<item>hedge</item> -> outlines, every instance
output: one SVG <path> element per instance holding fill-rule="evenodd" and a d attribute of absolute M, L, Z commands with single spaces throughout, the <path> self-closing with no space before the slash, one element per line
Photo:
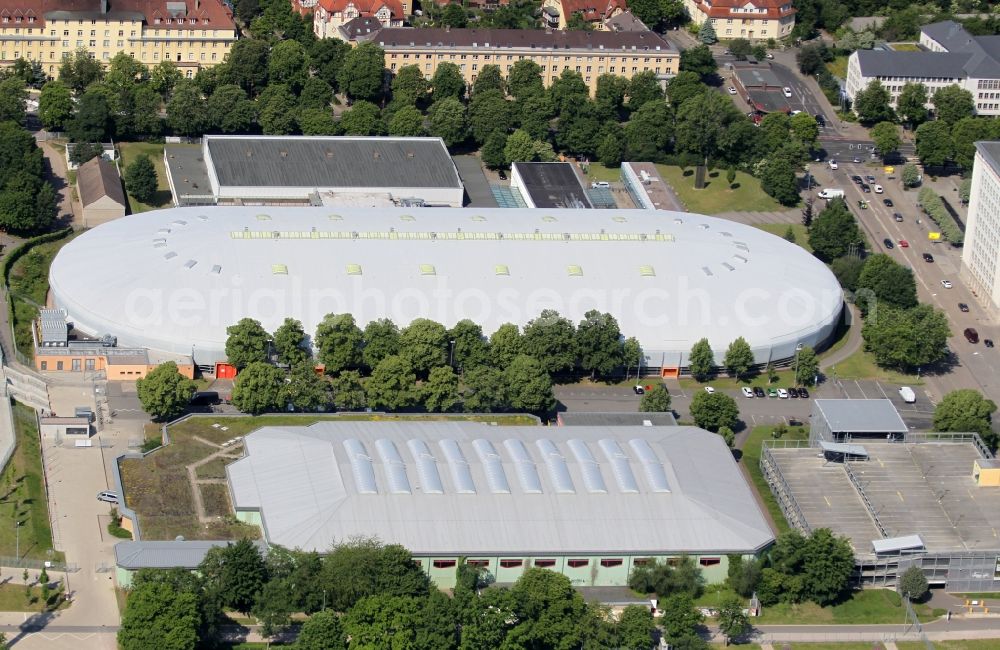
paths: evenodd
<path fill-rule="evenodd" d="M 936 194 L 931 187 L 923 187 L 918 195 L 921 206 L 926 214 L 936 223 L 944 237 L 954 245 L 959 246 L 964 242 L 964 234 L 945 207 L 940 196 Z"/>

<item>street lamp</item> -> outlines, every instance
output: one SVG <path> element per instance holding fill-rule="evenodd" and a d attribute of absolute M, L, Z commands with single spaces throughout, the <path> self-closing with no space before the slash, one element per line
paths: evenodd
<path fill-rule="evenodd" d="M 795 348 L 794 369 L 794 380 L 795 384 L 799 384 L 798 377 L 798 365 L 799 353 L 803 347 L 803 343 L 798 343 Z"/>
<path fill-rule="evenodd" d="M 18 562 L 20 558 L 19 553 L 19 530 L 21 523 L 18 519 L 15 523 L 16 535 L 16 554 L 15 556 Z"/>
<path fill-rule="evenodd" d="M 455 340 L 450 340 L 449 343 L 450 343 L 449 364 L 450 366 L 454 367 L 453 359 L 454 355 Z"/>

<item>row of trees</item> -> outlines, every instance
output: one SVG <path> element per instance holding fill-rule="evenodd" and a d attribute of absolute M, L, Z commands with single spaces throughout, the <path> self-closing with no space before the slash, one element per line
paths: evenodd
<path fill-rule="evenodd" d="M 510 587 L 494 587 L 480 591 L 484 577 L 477 569 L 461 561 L 457 569 L 457 584 L 451 597 L 434 587 L 406 549 L 363 539 L 338 546 L 325 556 L 272 547 L 265 558 L 253 542 L 247 540 L 210 550 L 197 572 L 149 569 L 138 571 L 128 595 L 117 640 L 124 650 L 143 650 L 154 647 L 170 650 L 187 650 L 216 644 L 222 610 L 228 609 L 251 615 L 261 622 L 265 636 L 288 627 L 294 613 L 310 615 L 301 626 L 295 647 L 301 650 L 337 650 L 397 647 L 433 648 L 437 650 L 485 650 L 502 647 L 545 650 L 574 647 L 650 650 L 653 646 L 655 626 L 648 606 L 630 606 L 615 620 L 607 608 L 586 603 L 564 575 L 531 567 Z M 704 650 L 708 645 L 702 642 L 689 648 Z"/>
<path fill-rule="evenodd" d="M 19 98 L 14 102 L 21 106 L 21 117 L 6 112 L 0 122 L 0 228 L 6 232 L 24 235 L 43 232 L 49 229 L 55 220 L 58 209 L 58 198 L 54 187 L 46 180 L 42 149 L 38 147 L 32 134 L 23 127 L 24 87 L 20 79 L 15 79 L 15 83 L 0 82 L 0 112 L 10 93 Z"/>

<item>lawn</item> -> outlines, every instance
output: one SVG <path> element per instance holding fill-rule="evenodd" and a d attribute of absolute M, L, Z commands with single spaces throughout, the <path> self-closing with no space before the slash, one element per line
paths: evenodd
<path fill-rule="evenodd" d="M 1000 600 L 1000 592 L 973 592 L 971 593 L 953 593 L 952 595 L 956 597 L 971 600 L 990 600 L 995 601 Z"/>
<path fill-rule="evenodd" d="M 196 474 L 199 479 L 222 479 L 226 478 L 225 470 L 225 466 L 235 460 L 231 458 L 218 457 L 196 468 Z"/>
<path fill-rule="evenodd" d="M 38 317 L 38 305 L 45 305 L 49 287 L 48 280 L 49 269 L 53 259 L 60 249 L 70 241 L 75 235 L 54 241 L 39 244 L 26 253 L 13 264 L 8 280 L 14 308 L 12 322 L 17 350 L 29 358 L 33 357 L 33 338 L 31 332 L 31 324 Z"/>
<path fill-rule="evenodd" d="M 717 169 L 710 172 L 704 189 L 694 189 L 694 168 L 688 168 L 683 172 L 680 167 L 657 164 L 656 167 L 662 177 L 672 188 L 689 211 L 697 213 L 711 215 L 734 211 L 783 211 L 788 209 L 769 196 L 761 189 L 759 180 L 748 174 L 737 171 L 733 188 L 729 187 L 725 179 L 726 169 Z"/>
<path fill-rule="evenodd" d="M 719 390 L 735 390 L 745 386 L 753 387 L 759 386 L 765 389 L 769 387 L 786 387 L 794 383 L 792 369 L 776 369 L 778 380 L 769 384 L 767 373 L 760 373 L 737 379 L 732 377 L 724 376 L 715 377 L 705 382 L 700 382 L 690 377 L 680 378 L 679 382 L 683 389 L 693 391 L 701 390 L 706 386 L 711 386 Z"/>
<path fill-rule="evenodd" d="M 904 611 L 899 595 L 894 591 L 886 589 L 867 589 L 853 592 L 848 600 L 836 605 L 823 607 L 810 602 L 795 605 L 782 603 L 764 608 L 760 617 L 753 619 L 754 624 L 765 625 L 820 625 L 824 624 L 851 625 L 900 623 L 903 619 Z M 697 606 L 716 607 L 726 598 L 736 594 L 724 587 L 708 590 L 696 602 Z M 927 622 L 945 614 L 945 610 L 933 610 L 926 604 L 916 604 L 914 608 L 921 620 Z M 796 643 L 791 647 L 821 650 L 828 647 L 850 649 L 855 646 L 846 644 L 830 644 Z M 871 650 L 871 643 L 863 646 L 867 650 Z"/>
<path fill-rule="evenodd" d="M 802 224 L 791 224 L 778 223 L 774 224 L 755 224 L 755 227 L 782 238 L 784 238 L 790 227 L 794 236 L 794 242 L 808 252 L 812 254 L 812 248 L 809 244 L 808 239 L 808 229 Z"/>
<path fill-rule="evenodd" d="M 932 642 L 936 650 L 996 650 L 1000 642 L 996 639 L 976 639 L 974 640 L 939 640 Z M 926 646 L 923 642 L 907 641 L 906 642 L 898 641 L 896 643 L 898 650 L 926 650 Z"/>
<path fill-rule="evenodd" d="M 777 528 L 779 534 L 787 532 L 790 528 L 781 509 L 760 469 L 761 448 L 764 441 L 772 439 L 772 433 L 775 429 L 775 425 L 762 425 L 753 428 L 742 446 L 742 454 L 740 462 L 744 465 L 757 491 L 761 497 Z M 788 431 L 782 436 L 781 440 L 808 440 L 808 431 L 801 427 L 789 427 Z"/>
<path fill-rule="evenodd" d="M 224 517 L 207 525 L 199 523 L 196 516 L 191 485 L 185 467 L 217 452 L 219 448 L 194 440 L 196 436 L 213 443 L 218 444 L 265 426 L 306 425 L 325 420 L 363 421 L 442 420 L 454 419 L 482 422 L 496 422 L 501 425 L 536 425 L 537 419 L 522 415 L 491 415 L 475 416 L 453 415 L 418 416 L 357 414 L 304 416 L 270 415 L 255 417 L 225 417 L 201 416 L 188 419 L 169 428 L 171 443 L 141 459 L 123 459 L 120 464 L 126 504 L 137 513 L 143 540 L 170 540 L 181 534 L 188 539 L 231 539 L 257 535 L 257 529 L 237 522 L 228 517 L 231 511 L 224 485 L 200 485 L 204 503 L 208 515 Z M 200 478 L 222 477 L 223 461 L 213 460 L 198 472 Z M 160 428 L 154 425 L 147 429 L 147 434 Z"/>
<path fill-rule="evenodd" d="M 833 61 L 826 63 L 827 70 L 832 74 L 842 80 L 846 80 L 847 74 L 848 56 L 837 56 Z"/>
<path fill-rule="evenodd" d="M 912 42 L 900 42 L 898 43 L 890 43 L 889 45 L 896 51 L 907 51 L 914 52 L 921 51 L 917 44 Z"/>
<path fill-rule="evenodd" d="M 48 603 L 42 602 L 42 592 L 41 587 L 33 586 L 26 591 L 26 586 L 13 581 L 0 584 L 0 612 L 40 612 L 55 609 L 64 609 L 70 605 L 66 601 L 61 599 L 61 593 L 51 586 L 55 581 L 50 584 L 50 591 Z M 56 607 L 56 599 L 59 598 L 58 607 Z"/>
<path fill-rule="evenodd" d="M 163 207 L 171 203 L 171 196 L 163 159 L 164 151 L 164 145 L 160 144 L 140 142 L 120 142 L 118 148 L 121 158 L 119 162 L 121 171 L 123 175 L 128 164 L 142 153 L 148 155 L 153 163 L 157 174 L 157 190 L 149 204 L 137 201 L 130 195 L 128 196 L 130 212 L 134 214 Z"/>
<path fill-rule="evenodd" d="M 589 181 L 597 181 L 616 182 L 621 180 L 621 168 L 609 168 L 599 163 L 593 162 L 586 165 L 586 176 Z"/>
<path fill-rule="evenodd" d="M 843 361 L 830 368 L 827 373 L 832 378 L 852 380 L 857 379 L 873 379 L 887 383 L 909 385 L 923 385 L 923 380 L 916 375 L 883 369 L 877 366 L 872 355 L 864 350 L 859 350 Z"/>
<path fill-rule="evenodd" d="M 63 554 L 52 550 L 53 545 L 43 479 L 39 437 L 34 410 L 19 403 L 14 403 L 14 414 L 16 446 L 10 461 L 0 476 L 0 484 L 3 496 L 0 504 L 0 555 L 12 557 L 19 551 L 21 557 L 33 559 L 63 561 Z M 20 521 L 19 533 L 15 528 L 15 521 Z"/>

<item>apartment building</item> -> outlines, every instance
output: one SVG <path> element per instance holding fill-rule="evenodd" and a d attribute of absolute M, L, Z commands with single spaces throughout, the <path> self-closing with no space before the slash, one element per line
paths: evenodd
<path fill-rule="evenodd" d="M 1000 236 L 1000 142 L 977 142 L 973 169 L 971 193 L 962 256 L 960 276 L 990 315 L 995 316 L 1000 315 Z"/>
<path fill-rule="evenodd" d="M 574 14 L 578 14 L 597 31 L 606 29 L 605 22 L 627 10 L 627 4 L 625 0 L 543 0 L 541 18 L 544 26 L 553 29 L 567 29 L 568 21 Z"/>
<path fill-rule="evenodd" d="M 907 83 L 920 83 L 926 87 L 929 97 L 940 88 L 956 84 L 973 94 L 977 114 L 989 116 L 1000 115 L 1000 36 L 972 36 L 960 25 L 952 21 L 943 21 L 922 27 L 920 41 L 921 51 L 866 50 L 853 52 L 848 61 L 848 71 L 845 89 L 848 98 L 853 101 L 857 93 L 865 88 L 874 80 L 878 80 L 889 92 L 894 107 L 903 88 Z M 934 108 L 929 100 L 928 107 Z"/>
<path fill-rule="evenodd" d="M 610 73 L 630 78 L 638 72 L 652 71 L 665 80 L 677 74 L 679 63 L 679 53 L 676 47 L 655 32 L 563 31 L 434 28 L 430 29 L 385 28 L 365 39 L 377 44 L 385 50 L 386 67 L 393 72 L 407 65 L 418 65 L 428 79 L 432 76 L 440 63 L 449 62 L 458 66 L 468 84 L 473 83 L 483 65 L 498 65 L 503 74 L 507 74 L 517 60 L 530 59 L 540 66 L 543 82 L 547 87 L 566 69 L 578 71 L 593 94 L 599 74 Z"/>
<path fill-rule="evenodd" d="M 347 23 L 358 18 L 373 18 L 383 27 L 402 27 L 405 14 L 404 5 L 398 0 L 318 0 L 314 9 L 313 20 L 314 33 L 319 38 L 341 37 L 339 28 Z"/>
<path fill-rule="evenodd" d="M 98 60 L 108 63 L 118 52 L 125 52 L 150 67 L 162 61 L 172 61 L 190 78 L 200 67 L 209 67 L 222 62 L 237 36 L 231 12 L 220 0 L 5 0 L 0 6 L 0 66 L 10 66 L 19 58 L 40 62 L 46 74 L 56 78 L 61 61 L 82 47 Z"/>
<path fill-rule="evenodd" d="M 794 28 L 796 11 L 793 7 L 792 0 L 684 0 L 684 5 L 692 21 L 698 26 L 710 20 L 720 40 L 740 38 L 755 40 L 779 39 L 789 36 Z"/>

